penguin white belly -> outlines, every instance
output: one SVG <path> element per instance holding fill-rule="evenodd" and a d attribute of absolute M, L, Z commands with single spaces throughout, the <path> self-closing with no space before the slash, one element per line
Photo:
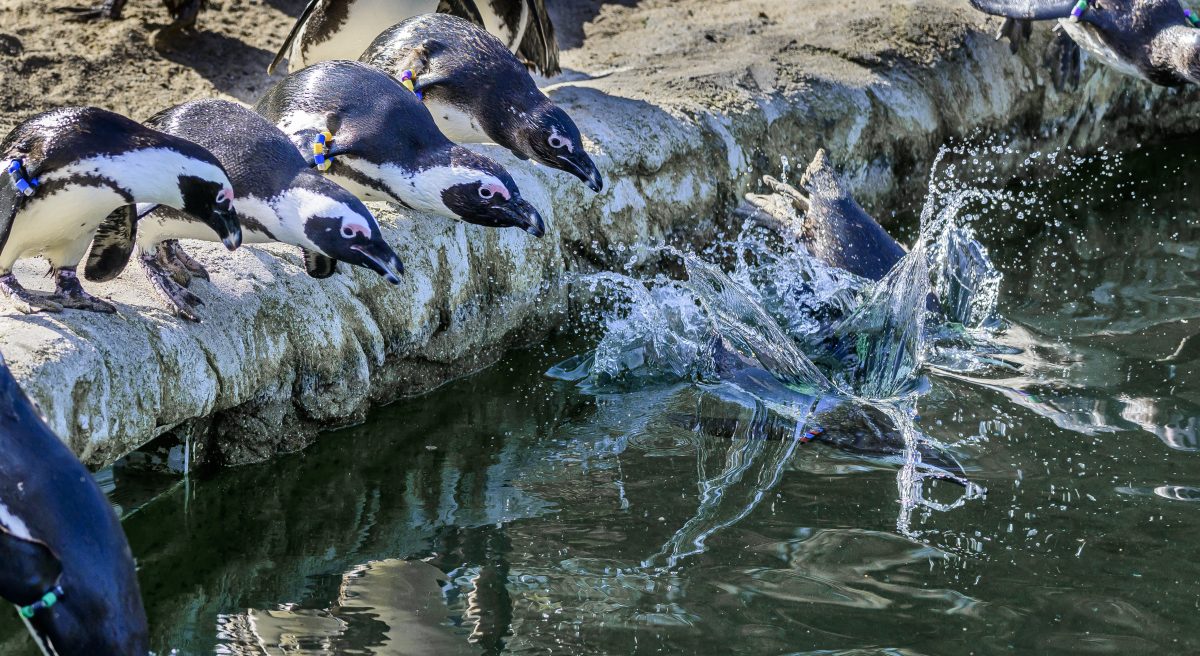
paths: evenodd
<path fill-rule="evenodd" d="M 430 99 L 425 103 L 439 128 L 448 139 L 457 143 L 492 143 L 492 139 L 487 135 L 477 123 L 472 115 L 449 103 L 443 103 Z"/>
<path fill-rule="evenodd" d="M 152 252 L 162 241 L 176 239 L 192 239 L 213 242 L 220 240 L 216 232 L 202 221 L 172 210 L 159 210 L 143 217 L 138 221 L 136 240 L 139 249 L 144 253 Z"/>
<path fill-rule="evenodd" d="M 327 38 L 316 43 L 306 43 L 313 39 L 309 33 L 310 25 L 306 25 L 304 33 L 298 36 L 296 44 L 289 56 L 291 72 L 321 61 L 340 59 L 357 60 L 381 32 L 402 21 L 413 16 L 436 12 L 438 0 L 355 0 L 349 3 L 347 19 L 340 25 L 335 27 L 335 32 L 325 35 Z"/>
<path fill-rule="evenodd" d="M 1059 21 L 1059 25 L 1073 41 L 1090 54 L 1096 57 L 1110 67 L 1120 72 L 1133 77 L 1149 81 L 1145 74 L 1130 62 L 1121 56 L 1105 43 L 1099 30 L 1085 22 L 1074 22 L 1065 19 Z"/>
<path fill-rule="evenodd" d="M 69 185 L 43 197 L 35 196 L 27 206 L 15 216 L 8 239 L 0 253 L 0 270 L 7 273 L 19 258 L 43 255 L 55 266 L 75 266 L 82 258 L 98 227 L 111 211 L 125 204 L 123 197 L 108 187 Z"/>
<path fill-rule="evenodd" d="M 504 24 L 500 16 L 494 11 L 490 0 L 483 0 L 476 3 L 486 30 L 501 39 L 510 50 L 515 53 L 519 47 L 531 18 L 528 3 L 523 1 L 520 9 L 522 9 L 518 25 L 513 26 Z"/>

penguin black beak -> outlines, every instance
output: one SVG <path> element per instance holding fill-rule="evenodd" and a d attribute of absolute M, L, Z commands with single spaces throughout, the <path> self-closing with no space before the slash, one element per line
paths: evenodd
<path fill-rule="evenodd" d="M 242 244 L 242 232 L 240 223 L 235 212 L 231 209 L 217 208 L 214 212 L 218 220 L 220 228 L 218 230 L 219 233 L 223 233 L 222 242 L 228 250 L 232 251 L 237 249 Z"/>
<path fill-rule="evenodd" d="M 580 153 L 578 157 L 570 158 L 560 155 L 556 157 L 564 164 L 557 167 L 575 175 L 596 193 L 600 193 L 604 186 L 603 179 L 598 169 L 590 157 L 585 153 Z"/>
<path fill-rule="evenodd" d="M 495 208 L 508 220 L 510 226 L 521 228 L 532 236 L 540 238 L 545 235 L 545 225 L 540 213 L 529 203 L 519 196 L 514 195 L 511 199 Z"/>
<path fill-rule="evenodd" d="M 385 244 L 368 243 L 364 245 L 353 244 L 350 248 L 364 257 L 366 261 L 366 266 L 381 275 L 391 284 L 396 285 L 400 284 L 400 277 L 405 272 L 402 262 L 392 249 Z"/>

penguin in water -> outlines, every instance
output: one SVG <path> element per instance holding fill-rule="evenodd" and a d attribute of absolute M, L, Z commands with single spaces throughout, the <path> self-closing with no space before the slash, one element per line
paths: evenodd
<path fill-rule="evenodd" d="M 0 358 L 0 522 L 0 597 L 17 607 L 19 615 L 44 654 L 104 656 L 144 656 L 149 653 L 148 627 L 131 551 L 116 515 L 90 473 L 49 428 Z"/>
<path fill-rule="evenodd" d="M 160 32 L 159 37 L 170 37 L 186 31 L 194 31 L 198 15 L 205 5 L 204 0 L 162 0 L 172 18 L 172 22 Z M 59 11 L 70 14 L 77 20 L 91 20 L 100 19 L 119 20 L 127 0 L 102 0 L 99 4 L 92 6 L 67 7 Z"/>
<path fill-rule="evenodd" d="M 228 172 L 237 196 L 232 206 L 241 223 L 245 243 L 283 242 L 302 248 L 306 269 L 311 276 L 323 279 L 335 273 L 338 261 L 370 269 L 397 285 L 404 269 L 399 258 L 384 240 L 376 220 L 358 198 L 311 168 L 285 134 L 257 113 L 232 101 L 202 100 L 183 104 L 156 114 L 146 122 L 151 128 L 197 143 L 213 154 Z M 203 302 L 184 288 L 194 275 L 207 279 L 207 271 L 181 249 L 175 240 L 182 238 L 219 241 L 219 234 L 200 216 L 155 205 L 129 206 L 116 210 L 98 230 L 84 271 L 87 280 L 102 281 L 116 277 L 128 262 L 136 244 L 142 266 L 155 287 L 178 316 L 198 322 L 192 309 Z"/>
<path fill-rule="evenodd" d="M 112 313 L 116 307 L 83 291 L 75 272 L 99 226 L 114 209 L 134 203 L 157 203 L 199 216 L 231 251 L 241 243 L 241 232 L 233 207 L 234 193 L 230 180 L 214 155 L 192 142 L 151 129 L 118 114 L 91 107 L 60 108 L 33 117 L 15 127 L 0 146 L 5 171 L 0 175 L 0 288 L 23 312 L 61 311 L 64 307 Z M 41 255 L 50 261 L 57 291 L 48 297 L 23 289 L 11 271 L 18 258 Z"/>
<path fill-rule="evenodd" d="M 497 37 L 508 52 L 517 54 L 547 77 L 560 73 L 558 48 L 545 0 L 310 0 L 267 70 L 270 74 L 286 57 L 293 71 L 322 60 L 356 59 L 383 29 L 412 17 L 436 12 L 456 16 L 480 26 Z"/>
<path fill-rule="evenodd" d="M 1178 0 L 971 0 L 971 4 L 979 11 L 1006 18 L 996 38 L 1009 38 L 1013 52 L 1031 35 L 1032 21 L 1058 20 L 1058 33 L 1046 58 L 1051 67 L 1054 83 L 1059 90 L 1079 83 L 1081 64 L 1080 47 L 1118 71 L 1159 85 L 1171 87 L 1200 83 L 1200 14 L 1181 8 Z"/>
<path fill-rule="evenodd" d="M 566 113 L 541 92 L 520 62 L 494 36 L 465 20 L 445 14 L 430 14 L 409 19 L 386 30 L 366 49 L 360 60 L 393 75 L 412 87 L 421 97 L 444 133 L 455 142 L 482 143 L 493 142 L 507 148 L 522 159 L 530 159 L 575 175 L 594 191 L 600 192 L 604 186 L 601 174 L 586 151 L 578 128 Z"/>
<path fill-rule="evenodd" d="M 267 92 L 255 109 L 282 129 L 313 164 L 364 201 L 390 201 L 412 209 L 489 227 L 518 227 L 539 238 L 545 233 L 544 221 L 536 209 L 521 197 L 520 191 L 507 171 L 493 160 L 450 142 L 439 130 L 425 106 L 394 77 L 359 62 L 327 60 L 289 75 Z"/>

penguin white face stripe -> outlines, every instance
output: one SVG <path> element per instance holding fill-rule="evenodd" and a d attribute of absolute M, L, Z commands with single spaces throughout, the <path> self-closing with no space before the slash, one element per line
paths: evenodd
<path fill-rule="evenodd" d="M 19 517 L 12 513 L 4 503 L 0 500 L 0 524 L 9 532 L 17 538 L 28 540 L 32 540 L 33 538 L 25 522 Z"/>
<path fill-rule="evenodd" d="M 391 164 L 379 165 L 358 158 L 346 157 L 340 162 L 365 176 L 382 182 L 390 191 L 396 202 L 401 202 L 415 209 L 456 219 L 456 214 L 444 204 L 442 197 L 444 191 L 458 185 L 469 184 L 478 184 L 497 193 L 502 190 L 502 197 L 508 197 L 507 187 L 496 177 L 478 170 L 455 166 L 442 166 L 411 172 Z"/>
<path fill-rule="evenodd" d="M 179 176 L 188 175 L 226 186 L 230 184 L 224 173 L 216 165 L 195 159 L 168 148 L 147 148 L 116 155 L 94 157 L 76 161 L 40 176 L 43 183 L 80 177 L 94 176 L 111 180 L 132 194 L 137 201 L 155 202 L 174 207 L 182 207 L 183 200 L 178 181 Z"/>

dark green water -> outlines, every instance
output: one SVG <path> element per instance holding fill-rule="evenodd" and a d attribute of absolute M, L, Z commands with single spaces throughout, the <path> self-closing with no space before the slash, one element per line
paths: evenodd
<path fill-rule="evenodd" d="M 871 653 L 932 654 L 1200 652 L 1200 575 L 1195 542 L 1200 531 L 1200 336 L 1200 248 L 1199 178 L 1183 149 L 1157 149 L 1127 158 L 1101 198 L 1060 188 L 1050 223 L 994 215 L 979 230 L 1004 274 L 1001 313 L 1014 324 L 1004 341 L 1027 348 L 1023 369 L 984 382 L 931 373 L 931 392 L 920 401 L 920 430 L 953 447 L 971 479 L 989 492 L 947 512 L 916 509 L 903 532 L 895 465 L 813 443 L 743 438 L 762 426 L 753 409 L 720 402 L 712 390 L 683 386 L 595 398 L 541 374 L 581 346 L 557 343 L 512 355 L 494 368 L 429 395 L 380 410 L 363 426 L 332 433 L 304 453 L 179 484 L 130 515 L 124 523 L 139 565 L 156 650 L 189 654 L 726 654 Z M 33 653 L 15 621 L 7 617 L 0 629 L 12 653 Z M 961 489 L 943 481 L 931 495 L 948 503 Z M 131 491 L 162 482 L 117 478 L 118 490 Z M 734 439 L 709 425 L 714 409 L 733 427 Z"/>

